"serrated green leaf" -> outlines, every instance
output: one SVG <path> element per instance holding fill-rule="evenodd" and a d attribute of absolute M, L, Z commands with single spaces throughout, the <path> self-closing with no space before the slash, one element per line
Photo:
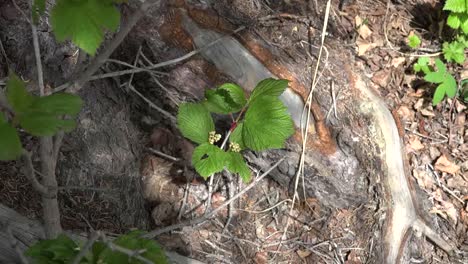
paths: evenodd
<path fill-rule="evenodd" d="M 441 102 L 445 95 L 445 91 L 441 83 L 436 89 L 433 98 L 433 104 L 434 106 Z"/>
<path fill-rule="evenodd" d="M 451 98 L 455 97 L 457 89 L 457 84 L 455 79 L 451 74 L 447 74 L 446 77 L 446 78 L 442 84 L 441 85 L 445 91 L 445 92 L 449 98 Z"/>
<path fill-rule="evenodd" d="M 78 254 L 79 250 L 77 244 L 73 240 L 62 234 L 55 239 L 47 240 L 40 241 L 32 246 L 26 251 L 26 255 L 31 257 L 34 261 L 34 263 L 69 263 Z"/>
<path fill-rule="evenodd" d="M 200 144 L 208 142 L 209 132 L 214 131 L 214 123 L 210 113 L 208 111 L 203 105 L 195 103 L 185 103 L 180 105 L 177 117 L 177 124 L 182 134 L 187 138 L 195 142 Z"/>
<path fill-rule="evenodd" d="M 232 132 L 229 138 L 229 141 L 235 143 L 239 144 L 241 150 L 247 149 L 246 148 L 242 137 L 243 123 L 242 121 L 238 123 L 236 127 Z"/>
<path fill-rule="evenodd" d="M 451 27 L 451 28 L 458 29 L 460 27 L 461 23 L 460 16 L 455 13 L 450 13 L 447 19 L 447 25 Z"/>
<path fill-rule="evenodd" d="M 467 10 L 466 0 L 447 0 L 443 8 L 443 10 L 446 10 L 454 12 L 466 12 Z"/>
<path fill-rule="evenodd" d="M 468 35 L 466 35 L 460 34 L 462 35 L 458 35 L 456 39 L 456 41 L 457 41 L 463 44 L 464 48 L 468 48 Z"/>
<path fill-rule="evenodd" d="M 51 15 L 52 28 L 58 41 L 63 41 L 67 39 L 71 39 L 73 43 L 88 53 L 93 56 L 103 40 L 104 32 L 105 29 L 116 31 L 120 21 L 120 13 L 114 5 L 114 1 L 106 0 L 57 0 L 56 4 L 53 9 Z"/>
<path fill-rule="evenodd" d="M 251 177 L 250 171 L 243 157 L 240 153 L 236 152 L 227 152 L 227 169 L 232 173 L 238 173 L 242 180 L 246 183 L 250 181 Z"/>
<path fill-rule="evenodd" d="M 38 98 L 32 103 L 29 109 L 30 111 L 43 112 L 48 114 L 76 116 L 80 111 L 83 103 L 82 99 L 78 96 L 72 94 L 64 93 L 58 93 L 47 96 Z"/>
<path fill-rule="evenodd" d="M 200 175 L 206 179 L 211 175 L 215 173 L 219 172 L 223 170 L 227 159 L 226 153 L 218 147 L 207 143 L 203 143 L 194 149 L 192 157 L 192 164 L 194 165 L 195 169 Z"/>
<path fill-rule="evenodd" d="M 413 48 L 417 48 L 421 43 L 421 42 L 420 38 L 416 35 L 412 35 L 408 36 L 408 43 L 409 47 Z"/>
<path fill-rule="evenodd" d="M 257 97 L 246 112 L 242 132 L 242 136 L 245 146 L 253 150 L 258 151 L 264 150 L 270 148 L 282 148 L 286 139 L 290 137 L 294 132 L 293 122 L 287 109 L 281 101 L 277 97 L 271 96 L 263 96 L 261 97 Z"/>
<path fill-rule="evenodd" d="M 6 120 L 0 120 L 0 160 L 4 161 L 17 159 L 21 154 L 22 150 L 22 146 L 18 135 L 16 129 L 11 126 L 10 124 L 6 123 Z M 0 113 L 0 119 L 3 119 L 3 115 L 4 114 Z"/>
<path fill-rule="evenodd" d="M 460 27 L 465 35 L 468 35 L 468 15 L 466 12 L 465 14 L 461 14 L 460 17 Z"/>
<path fill-rule="evenodd" d="M 19 122 L 22 128 L 23 128 L 29 133 L 35 136 L 51 136 L 55 134 L 60 131 L 69 132 L 75 128 L 76 124 L 75 120 L 66 119 L 62 119 L 58 116 L 54 114 L 50 114 L 43 112 L 34 112 L 26 112 L 20 115 L 19 116 Z"/>
<path fill-rule="evenodd" d="M 27 110 L 33 102 L 34 100 L 33 96 L 29 93 L 26 89 L 25 83 L 21 80 L 12 72 L 11 72 L 9 76 L 9 81 L 8 79 L 7 86 L 6 95 L 9 103 L 15 112 L 22 112 Z"/>
<path fill-rule="evenodd" d="M 211 112 L 223 114 L 233 113 L 240 111 L 244 107 L 247 102 L 244 92 L 241 87 L 235 84 L 230 83 L 226 83 L 216 89 L 212 90 L 207 90 L 205 93 L 206 100 L 203 102 L 206 108 Z"/>
<path fill-rule="evenodd" d="M 454 41 L 450 43 L 447 42 L 443 43 L 443 49 L 444 58 L 448 61 L 454 61 L 457 63 L 461 64 L 465 61 L 464 48 L 464 44 L 457 41 Z"/>
<path fill-rule="evenodd" d="M 287 87 L 289 81 L 287 80 L 282 79 L 278 80 L 271 78 L 267 78 L 269 79 L 265 79 L 258 83 L 249 98 L 249 104 L 252 104 L 257 98 L 261 98 L 265 96 L 277 97 L 281 95 Z"/>

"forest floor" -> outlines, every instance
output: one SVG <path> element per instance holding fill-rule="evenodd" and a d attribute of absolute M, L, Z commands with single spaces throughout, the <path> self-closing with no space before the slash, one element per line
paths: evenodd
<path fill-rule="evenodd" d="M 445 100 L 437 106 L 432 106 L 432 95 L 435 87 L 428 84 L 411 69 L 419 56 L 424 55 L 434 58 L 440 51 L 442 27 L 445 17 L 441 11 L 441 4 L 434 0 L 410 0 L 397 3 L 386 1 L 345 1 L 341 11 L 334 2 L 330 18 L 333 28 L 342 36 L 348 36 L 342 46 L 355 50 L 356 60 L 372 81 L 375 88 L 385 100 L 400 123 L 404 134 L 405 149 L 414 182 L 423 193 L 425 204 L 429 204 L 426 214 L 433 215 L 457 236 L 452 238 L 464 251 L 468 250 L 468 147 L 467 104 L 458 98 Z M 372 241 L 362 241 L 356 229 L 361 221 L 371 221 L 369 216 L 359 214 L 360 209 L 323 209 L 315 198 L 310 198 L 300 203 L 290 210 L 291 198 L 286 190 L 273 181 L 266 178 L 234 203 L 236 209 L 230 218 L 228 210 L 221 210 L 219 216 L 194 227 L 186 227 L 169 235 L 161 235 L 158 239 L 163 246 L 208 263 L 345 263 L 350 264 L 365 263 L 371 253 Z M 202 216 L 205 208 L 199 205 L 205 193 L 205 188 L 199 179 L 185 185 L 165 183 L 171 167 L 164 159 L 149 155 L 143 159 L 146 164 L 151 164 L 160 169 L 151 171 L 144 170 L 143 175 L 157 176 L 159 180 L 153 184 L 161 190 L 160 198 L 164 196 L 164 202 L 149 210 L 149 215 L 157 216 L 158 222 L 153 222 L 148 228 L 164 226 L 176 219 Z M 90 227 L 113 233 L 121 233 L 135 227 L 121 222 L 113 213 L 108 202 L 96 191 L 69 190 L 61 194 L 62 223 L 65 229 L 86 231 Z M 21 172 L 20 166 L 14 162 L 0 164 L 0 202 L 31 218 L 40 216 L 40 198 L 32 189 L 25 177 L 17 177 Z M 416 263 L 450 263 L 446 255 L 428 242 Z M 272 29 L 285 34 L 293 34 L 302 23 L 274 19 Z M 299 18 L 306 18 L 309 11 L 294 10 L 294 0 L 282 6 L 282 13 Z M 421 48 L 413 50 L 407 46 L 407 37 L 413 33 L 422 38 Z M 225 188 L 220 188 L 213 196 L 212 204 L 214 208 L 226 201 Z M 146 135 L 148 140 L 160 141 L 165 130 L 156 130 Z M 461 78 L 468 78 L 468 64 L 454 69 Z M 284 228 L 289 223 L 287 239 L 282 239 Z M 237 192 L 245 185 L 236 180 Z M 226 219 L 230 219 L 229 228 L 224 228 Z M 34 139 L 27 138 L 31 145 L 35 146 Z M 261 1 L 261 5 L 268 7 L 268 1 Z M 271 7 L 271 15 L 277 15 L 275 9 Z"/>

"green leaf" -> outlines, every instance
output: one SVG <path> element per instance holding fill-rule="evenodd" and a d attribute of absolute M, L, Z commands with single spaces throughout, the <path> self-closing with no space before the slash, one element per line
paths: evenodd
<path fill-rule="evenodd" d="M 464 48 L 465 50 L 464 43 L 463 43 L 456 41 L 454 41 L 450 43 L 447 42 L 443 43 L 443 49 L 444 58 L 448 61 L 454 61 L 457 63 L 461 64 L 465 61 Z"/>
<path fill-rule="evenodd" d="M 11 160 L 15 160 L 21 155 L 22 147 L 19 136 L 18 135 L 16 129 L 6 122 L 6 121 L 3 117 L 3 115 L 0 111 L 0 160 L 4 161 Z"/>
<path fill-rule="evenodd" d="M 54 114 L 50 114 L 43 112 L 35 112 L 31 111 L 23 113 L 19 117 L 19 122 L 22 128 L 23 128 L 29 133 L 35 136 L 51 136 L 62 130 L 66 132 L 70 132 L 75 128 L 76 124 L 75 120 L 66 119 L 62 119 L 58 116 Z"/>
<path fill-rule="evenodd" d="M 466 12 L 465 14 L 461 14 L 460 17 L 460 27 L 465 35 L 468 35 L 468 15 Z"/>
<path fill-rule="evenodd" d="M 445 91 L 445 92 L 449 98 L 452 98 L 456 96 L 457 86 L 456 80 L 455 79 L 451 74 L 447 74 L 446 77 L 446 78 L 442 84 L 439 86 L 442 86 Z"/>
<path fill-rule="evenodd" d="M 439 59 L 438 60 L 437 58 L 435 63 L 438 71 L 429 73 L 423 78 L 427 81 L 433 83 L 441 83 L 444 81 L 446 72 L 447 71 L 446 68 L 445 64 Z"/>
<path fill-rule="evenodd" d="M 258 151 L 264 150 L 270 148 L 282 148 L 286 139 L 290 137 L 294 132 L 293 122 L 287 109 L 281 101 L 277 97 L 271 96 L 263 96 L 256 98 L 247 111 L 245 117 L 242 130 L 242 136 L 245 146 L 253 150 Z"/>
<path fill-rule="evenodd" d="M 227 164 L 227 168 L 230 172 L 234 173 L 238 173 L 239 175 L 242 179 L 246 183 L 250 181 L 251 177 L 250 171 L 244 160 L 242 155 L 240 153 L 236 152 L 227 152 L 227 159 L 228 157 Z"/>
<path fill-rule="evenodd" d="M 180 105 L 177 117 L 177 123 L 180 130 L 183 135 L 187 138 L 195 142 L 200 144 L 208 142 L 209 132 L 214 131 L 214 124 L 211 115 L 208 111 L 203 105 L 195 103 L 185 103 Z"/>
<path fill-rule="evenodd" d="M 78 246 L 73 240 L 62 234 L 55 239 L 47 240 L 40 241 L 32 246 L 26 251 L 26 255 L 31 257 L 35 261 L 34 263 L 46 264 L 47 263 L 69 263 L 78 254 L 79 250 Z"/>
<path fill-rule="evenodd" d="M 468 35 L 466 35 L 460 34 L 462 35 L 458 35 L 456 39 L 456 41 L 463 44 L 464 48 L 468 48 Z"/>
<path fill-rule="evenodd" d="M 415 72 L 419 72 L 421 71 L 426 74 L 430 73 L 430 70 L 428 65 L 429 61 L 429 58 L 427 57 L 420 57 L 417 62 L 413 66 L 413 68 Z"/>
<path fill-rule="evenodd" d="M 141 238 L 142 232 L 140 231 L 133 231 L 129 233 L 118 238 L 113 242 L 114 244 L 136 252 L 139 251 L 144 252 L 139 255 L 145 258 L 150 261 L 154 263 L 160 264 L 164 264 L 168 263 L 165 255 L 162 249 L 155 241 L 143 238 Z M 102 249 L 102 245 L 98 245 L 94 251 L 94 247 L 92 251 L 100 255 L 94 257 L 94 259 L 98 259 L 96 263 L 110 263 L 114 264 L 143 263 L 136 258 L 120 252 L 113 251 L 109 248 Z"/>
<path fill-rule="evenodd" d="M 226 153 L 218 147 L 208 143 L 204 143 L 195 148 L 192 157 L 192 164 L 194 165 L 195 169 L 200 175 L 206 179 L 211 175 L 218 172 L 222 171 L 224 169 L 226 158 L 227 160 Z"/>
<path fill-rule="evenodd" d="M 408 43 L 409 47 L 414 48 L 418 48 L 421 43 L 421 42 L 420 38 L 416 35 L 412 35 L 408 36 Z"/>
<path fill-rule="evenodd" d="M 7 119 L 6 118 L 2 112 L 0 112 L 0 125 L 7 123 Z"/>
<path fill-rule="evenodd" d="M 74 120 L 68 119 L 64 119 L 63 115 L 67 115 L 73 118 L 79 113 L 82 105 L 82 101 L 80 97 L 70 94 L 61 93 L 59 94 L 54 94 L 47 96 L 34 98 L 33 102 L 25 109 L 16 113 L 20 124 L 26 131 L 35 136 L 50 136 L 55 134 L 61 130 L 69 132 L 75 128 L 76 124 Z"/>
<path fill-rule="evenodd" d="M 32 10 L 32 15 L 34 23 L 38 23 L 39 17 L 41 15 L 45 12 L 46 4 L 46 0 L 35 0 L 33 1 Z"/>
<path fill-rule="evenodd" d="M 30 107 L 29 111 L 35 111 L 58 115 L 67 115 L 76 116 L 80 111 L 83 103 L 82 99 L 78 96 L 72 94 L 64 93 L 57 93 L 48 96 L 37 98 Z"/>
<path fill-rule="evenodd" d="M 9 76 L 9 80 L 8 80 L 6 88 L 7 88 L 6 93 L 7 98 L 9 103 L 15 112 L 22 112 L 28 109 L 34 100 L 33 96 L 26 90 L 25 83 L 21 80 L 12 72 L 11 72 Z"/>
<path fill-rule="evenodd" d="M 287 87 L 289 81 L 287 80 L 282 79 L 278 80 L 272 78 L 268 78 L 263 80 L 257 84 L 257 85 L 250 96 L 249 100 L 249 104 L 252 104 L 258 98 L 260 98 L 264 96 L 268 96 L 277 97 L 281 95 Z"/>
<path fill-rule="evenodd" d="M 53 9 L 51 15 L 51 22 L 54 33 L 58 41 L 63 41 L 67 39 L 71 39 L 73 43 L 88 53 L 93 56 L 103 40 L 104 32 L 105 29 L 116 31 L 120 21 L 120 13 L 114 5 L 114 1 L 108 0 L 57 0 L 56 4 Z"/>
<path fill-rule="evenodd" d="M 229 141 L 235 143 L 239 144 L 241 150 L 246 149 L 242 136 L 243 124 L 242 120 L 241 122 L 238 123 L 236 127 L 232 132 L 229 138 Z"/>
<path fill-rule="evenodd" d="M 205 93 L 206 100 L 203 103 L 206 108 L 211 112 L 222 114 L 234 113 L 240 111 L 244 107 L 247 102 L 244 92 L 241 87 L 235 84 L 230 83 L 226 83 L 216 89 L 212 90 L 207 90 Z"/>
<path fill-rule="evenodd" d="M 445 95 L 445 91 L 442 85 L 439 85 L 436 89 L 433 98 L 433 105 L 436 105 L 440 103 L 443 99 Z"/>
<path fill-rule="evenodd" d="M 454 12 L 465 12 L 467 11 L 467 7 L 466 0 L 447 0 L 443 8 L 443 10 L 446 10 Z"/>
<path fill-rule="evenodd" d="M 458 29 L 460 27 L 461 23 L 460 16 L 458 14 L 454 13 L 450 13 L 447 19 L 447 25 L 451 27 L 451 28 Z"/>

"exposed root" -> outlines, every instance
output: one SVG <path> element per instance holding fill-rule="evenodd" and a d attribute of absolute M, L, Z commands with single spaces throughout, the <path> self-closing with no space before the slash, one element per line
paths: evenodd
<path fill-rule="evenodd" d="M 413 199 L 406 175 L 406 171 L 403 160 L 402 144 L 395 121 L 392 115 L 385 104 L 382 99 L 375 95 L 359 77 L 355 76 L 354 83 L 354 87 L 360 91 L 364 100 L 361 106 L 362 110 L 371 116 L 374 121 L 370 128 L 373 137 L 381 150 L 381 157 L 384 162 L 385 168 L 385 173 L 384 178 L 387 192 L 390 196 L 390 209 L 385 236 L 385 261 L 389 264 L 398 263 L 401 253 L 406 241 L 406 233 L 412 228 L 420 231 L 426 235 L 429 239 L 448 253 L 451 254 L 455 248 L 444 240 L 418 216 L 418 212 Z"/>

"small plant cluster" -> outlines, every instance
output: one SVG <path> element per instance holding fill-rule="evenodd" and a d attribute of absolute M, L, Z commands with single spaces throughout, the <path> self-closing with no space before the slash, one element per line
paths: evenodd
<path fill-rule="evenodd" d="M 442 48 L 443 56 L 447 63 L 455 63 L 463 65 L 466 59 L 465 55 L 465 51 L 468 47 L 468 1 L 464 0 L 447 0 L 442 10 L 450 11 L 450 13 L 447 19 L 447 25 L 452 28 L 458 31 L 456 38 L 450 42 L 444 42 Z M 413 68 L 416 73 L 423 73 L 426 81 L 431 83 L 438 84 L 433 97 L 433 105 L 439 104 L 445 97 L 454 98 L 457 94 L 457 82 L 453 74 L 447 71 L 447 65 L 440 59 L 435 59 L 435 68 L 430 65 L 429 57 L 422 57 L 414 64 Z M 459 96 L 466 102 L 468 102 L 468 87 L 464 87 L 468 82 L 468 80 L 461 80 L 459 85 L 463 88 L 459 90 Z M 412 48 L 416 48 L 422 43 L 417 35 L 412 34 L 408 38 L 408 45 Z"/>
<path fill-rule="evenodd" d="M 162 249 L 155 241 L 147 239 L 141 238 L 142 231 L 133 231 L 125 235 L 119 237 L 110 243 L 103 241 L 94 241 L 90 248 L 82 248 L 86 245 L 77 244 L 74 240 L 63 234 L 54 239 L 46 240 L 41 241 L 32 246 L 26 251 L 26 255 L 30 257 L 36 264 L 57 264 L 74 263 L 82 250 L 87 250 L 76 263 L 85 264 L 125 264 L 129 263 L 133 264 L 146 263 L 150 262 L 160 264 L 167 264 L 166 257 Z M 120 247 L 119 251 L 112 248 Z M 136 255 L 127 254 L 132 252 Z M 141 261 L 143 258 L 146 262 Z"/>
<path fill-rule="evenodd" d="M 240 151 L 248 149 L 259 151 L 274 148 L 282 148 L 285 142 L 294 132 L 293 122 L 287 108 L 278 98 L 284 91 L 288 85 L 288 81 L 269 78 L 259 82 L 247 100 L 244 90 L 236 84 L 226 83 L 215 89 L 206 90 L 204 100 L 199 103 L 185 103 L 180 105 L 177 117 L 178 126 L 183 136 L 199 144 L 194 150 L 192 158 L 192 163 L 198 173 L 205 179 L 225 169 L 233 173 L 237 173 L 246 182 L 250 180 L 250 172 Z M 211 113 L 230 115 L 233 123 L 220 147 L 216 145 L 221 139 L 221 134 L 216 132 Z M 226 144 L 229 139 L 229 145 L 226 151 L 224 148 Z"/>

